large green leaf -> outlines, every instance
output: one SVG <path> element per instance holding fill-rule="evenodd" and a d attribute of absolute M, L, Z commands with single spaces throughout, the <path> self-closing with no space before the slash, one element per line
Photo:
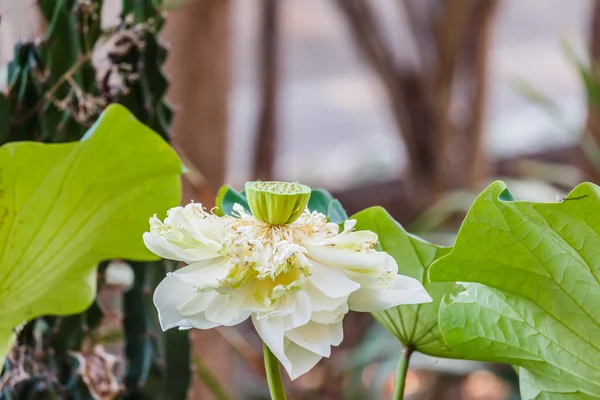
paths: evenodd
<path fill-rule="evenodd" d="M 438 325 L 438 312 L 443 295 L 450 292 L 455 285 L 451 283 L 429 283 L 426 278 L 429 266 L 437 259 L 448 253 L 451 249 L 436 246 L 408 233 L 382 207 L 373 207 L 357 213 L 350 218 L 357 220 L 356 229 L 374 231 L 378 236 L 378 248 L 393 256 L 398 265 L 400 274 L 415 278 L 422 282 L 425 288 L 434 300 L 430 303 L 415 305 L 402 305 L 388 310 L 373 313 L 375 319 L 394 335 L 406 346 L 426 354 L 439 357 L 457 357 L 444 342 L 441 336 Z"/>
<path fill-rule="evenodd" d="M 464 291 L 447 298 L 440 310 L 440 326 L 445 340 L 450 347 L 461 355 L 473 359 L 511 363 L 519 367 L 522 398 L 527 399 L 600 399 L 600 188 L 590 183 L 579 185 L 560 203 L 536 203 L 511 200 L 504 182 L 495 182 L 477 198 L 462 225 L 452 252 L 432 265 L 429 276 L 432 281 L 464 281 Z"/>
<path fill-rule="evenodd" d="M 146 231 L 149 217 L 178 204 L 180 196 L 180 178 L 181 164 L 176 154 L 162 138 L 138 121 L 122 106 L 109 106 L 81 142 L 52 145 L 28 142 L 10 143 L 0 148 L 0 361 L 4 359 L 11 342 L 11 333 L 15 326 L 36 317 L 49 314 L 64 315 L 82 312 L 93 302 L 96 288 L 96 264 L 104 259 L 123 258 L 134 260 L 152 260 L 157 258 L 143 245 L 142 234 Z"/>

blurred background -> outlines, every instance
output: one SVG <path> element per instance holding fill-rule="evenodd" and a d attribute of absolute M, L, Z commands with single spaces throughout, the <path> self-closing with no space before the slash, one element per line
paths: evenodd
<path fill-rule="evenodd" d="M 342 202 L 349 215 L 371 205 L 382 205 L 408 229 L 438 244 L 451 244 L 462 217 L 478 192 L 495 179 L 505 180 L 516 198 L 554 202 L 582 180 L 599 182 L 600 98 L 597 63 L 600 58 L 600 2 L 586 0 L 312 0 L 170 0 L 160 8 L 167 13 L 160 38 L 168 52 L 164 68 L 169 84 L 167 98 L 175 112 L 168 133 L 190 171 L 184 178 L 184 202 L 194 199 L 210 207 L 220 186 L 226 182 L 240 190 L 246 180 L 289 180 L 327 189 Z M 345 323 L 345 340 L 330 359 L 289 385 L 293 399 L 388 399 L 393 391 L 393 375 L 402 346 L 367 315 L 349 315 Z M 250 325 L 192 333 L 194 381 L 188 397 L 195 399 L 211 398 L 215 379 L 224 383 L 233 399 L 267 398 L 259 341 Z M 516 379 L 510 367 L 435 359 L 417 354 L 413 358 L 407 384 L 408 399 L 518 400 Z M 9 62 L 15 58 L 14 44 L 35 40 L 43 34 L 49 22 L 39 11 L 35 0 L 0 0 L 0 62 L 4 91 L 11 92 Z M 86 8 L 95 5 L 104 30 L 110 31 L 121 24 L 122 0 L 68 0 Z M 111 324 L 123 317 L 114 293 L 128 289 L 107 283 L 100 295 L 107 310 L 101 328 L 110 331 Z M 100 38 L 90 54 L 100 82 L 114 57 L 114 44 Z M 106 347 L 119 354 L 120 340 L 107 340 Z"/>

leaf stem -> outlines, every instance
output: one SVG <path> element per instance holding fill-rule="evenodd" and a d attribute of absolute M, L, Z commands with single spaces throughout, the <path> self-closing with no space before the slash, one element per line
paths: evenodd
<path fill-rule="evenodd" d="M 272 400 L 286 400 L 286 396 L 281 375 L 279 361 L 270 350 L 266 344 L 264 344 L 263 347 L 264 360 L 268 384 Z"/>
<path fill-rule="evenodd" d="M 398 364 L 395 383 L 395 387 L 393 396 L 393 400 L 403 400 L 404 396 L 405 386 L 407 373 L 409 368 L 409 363 L 413 350 L 411 347 L 403 346 L 402 353 Z"/>

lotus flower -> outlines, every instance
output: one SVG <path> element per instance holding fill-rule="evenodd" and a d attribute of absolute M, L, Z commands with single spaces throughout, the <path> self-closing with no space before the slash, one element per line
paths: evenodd
<path fill-rule="evenodd" d="M 343 338 L 342 320 L 349 310 L 367 312 L 382 310 L 402 304 L 418 304 L 432 300 L 418 280 L 398 274 L 398 266 L 390 255 L 373 249 L 378 236 L 370 231 L 354 231 L 355 220 L 346 220 L 341 231 L 337 224 L 328 222 L 325 215 L 305 208 L 311 192 L 308 187 L 295 183 L 271 182 L 252 182 L 247 184 L 246 189 L 252 214 L 239 205 L 234 206 L 236 216 L 217 216 L 196 203 L 171 209 L 163 222 L 154 216 L 150 221 L 150 231 L 144 234 L 144 242 L 151 251 L 162 257 L 185 262 L 187 266 L 167 275 L 157 288 L 154 297 L 162 328 L 207 329 L 219 326 L 233 326 L 251 318 L 256 331 L 293 380 L 308 371 L 322 358 L 330 356 L 331 346 L 338 346 Z"/>

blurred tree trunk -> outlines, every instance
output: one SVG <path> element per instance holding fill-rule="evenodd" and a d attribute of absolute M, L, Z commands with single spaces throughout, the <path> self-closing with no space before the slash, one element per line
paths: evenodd
<path fill-rule="evenodd" d="M 278 91 L 279 63 L 279 19 L 278 12 L 280 7 L 279 0 L 262 0 L 260 39 L 258 53 L 261 105 L 256 134 L 256 146 L 254 154 L 254 178 L 265 181 L 272 180 L 276 149 Z"/>
<path fill-rule="evenodd" d="M 388 94 L 398 130 L 406 146 L 409 167 L 402 184 L 396 190 L 391 211 L 396 217 L 400 211 L 405 221 L 416 216 L 430 205 L 446 191 L 461 188 L 475 189 L 486 174 L 487 167 L 481 143 L 486 101 L 487 52 L 493 16 L 500 0 L 402 0 L 401 2 L 418 55 L 418 61 L 412 65 L 398 65 L 394 50 L 384 39 L 373 3 L 366 0 L 338 0 L 338 4 L 346 18 L 351 33 L 359 49 L 380 77 Z"/>
<path fill-rule="evenodd" d="M 590 63 L 590 71 L 594 79 L 595 85 L 600 85 L 600 77 L 598 71 L 598 67 L 600 64 L 600 1 L 596 1 L 592 3 L 592 10 L 590 22 L 589 55 Z M 600 107 L 588 98 L 588 111 L 584 139 L 588 139 L 596 149 L 600 146 Z M 582 160 L 585 173 L 588 179 L 596 183 L 600 183 L 600 170 L 598 166 L 600 162 L 599 155 L 591 151 Z M 596 158 L 591 160 L 590 156 Z"/>
<path fill-rule="evenodd" d="M 197 0 L 180 9 L 169 13 L 163 36 L 170 46 L 166 70 L 170 80 L 169 100 L 174 104 L 175 113 L 172 128 L 174 146 L 182 156 L 190 172 L 184 176 L 184 188 L 183 203 L 193 200 L 201 202 L 208 209 L 214 206 L 214 198 L 225 177 L 226 157 L 226 139 L 228 115 L 228 94 L 230 86 L 230 30 L 231 0 Z M 232 391 L 236 388 L 226 384 L 231 381 L 231 363 L 228 345 L 215 330 L 193 332 L 192 336 L 194 352 L 205 364 L 209 365 L 218 378 Z M 196 380 L 191 390 L 190 399 L 210 399 L 212 395 Z"/>
<path fill-rule="evenodd" d="M 394 217 L 404 224 L 409 223 L 448 191 L 458 189 L 476 189 L 488 171 L 482 144 L 482 139 L 487 96 L 486 83 L 489 40 L 493 16 L 500 0 L 402 0 L 398 2 L 403 8 L 418 59 L 414 64 L 400 65 L 395 49 L 385 40 L 375 4 L 367 0 L 338 0 L 338 5 L 345 17 L 357 47 L 379 76 L 387 93 L 397 128 L 405 144 L 408 162 L 408 169 L 402 181 L 374 199 L 375 190 L 362 190 L 366 203 L 358 207 L 359 198 L 351 195 L 338 198 L 348 209 L 355 211 L 374 203 L 386 207 Z M 438 385 L 432 388 L 432 398 L 454 398 L 445 389 L 447 382 L 442 379 Z M 336 385 L 329 381 L 329 387 Z"/>
<path fill-rule="evenodd" d="M 225 175 L 226 138 L 228 115 L 228 97 L 230 86 L 230 44 L 231 40 L 230 29 L 231 1 L 227 0 L 197 0 L 180 9 L 169 13 L 163 36 L 170 46 L 166 69 L 170 82 L 168 97 L 174 106 L 175 114 L 172 131 L 174 145 L 193 167 L 201 173 L 212 192 L 216 192 L 223 183 Z"/>

